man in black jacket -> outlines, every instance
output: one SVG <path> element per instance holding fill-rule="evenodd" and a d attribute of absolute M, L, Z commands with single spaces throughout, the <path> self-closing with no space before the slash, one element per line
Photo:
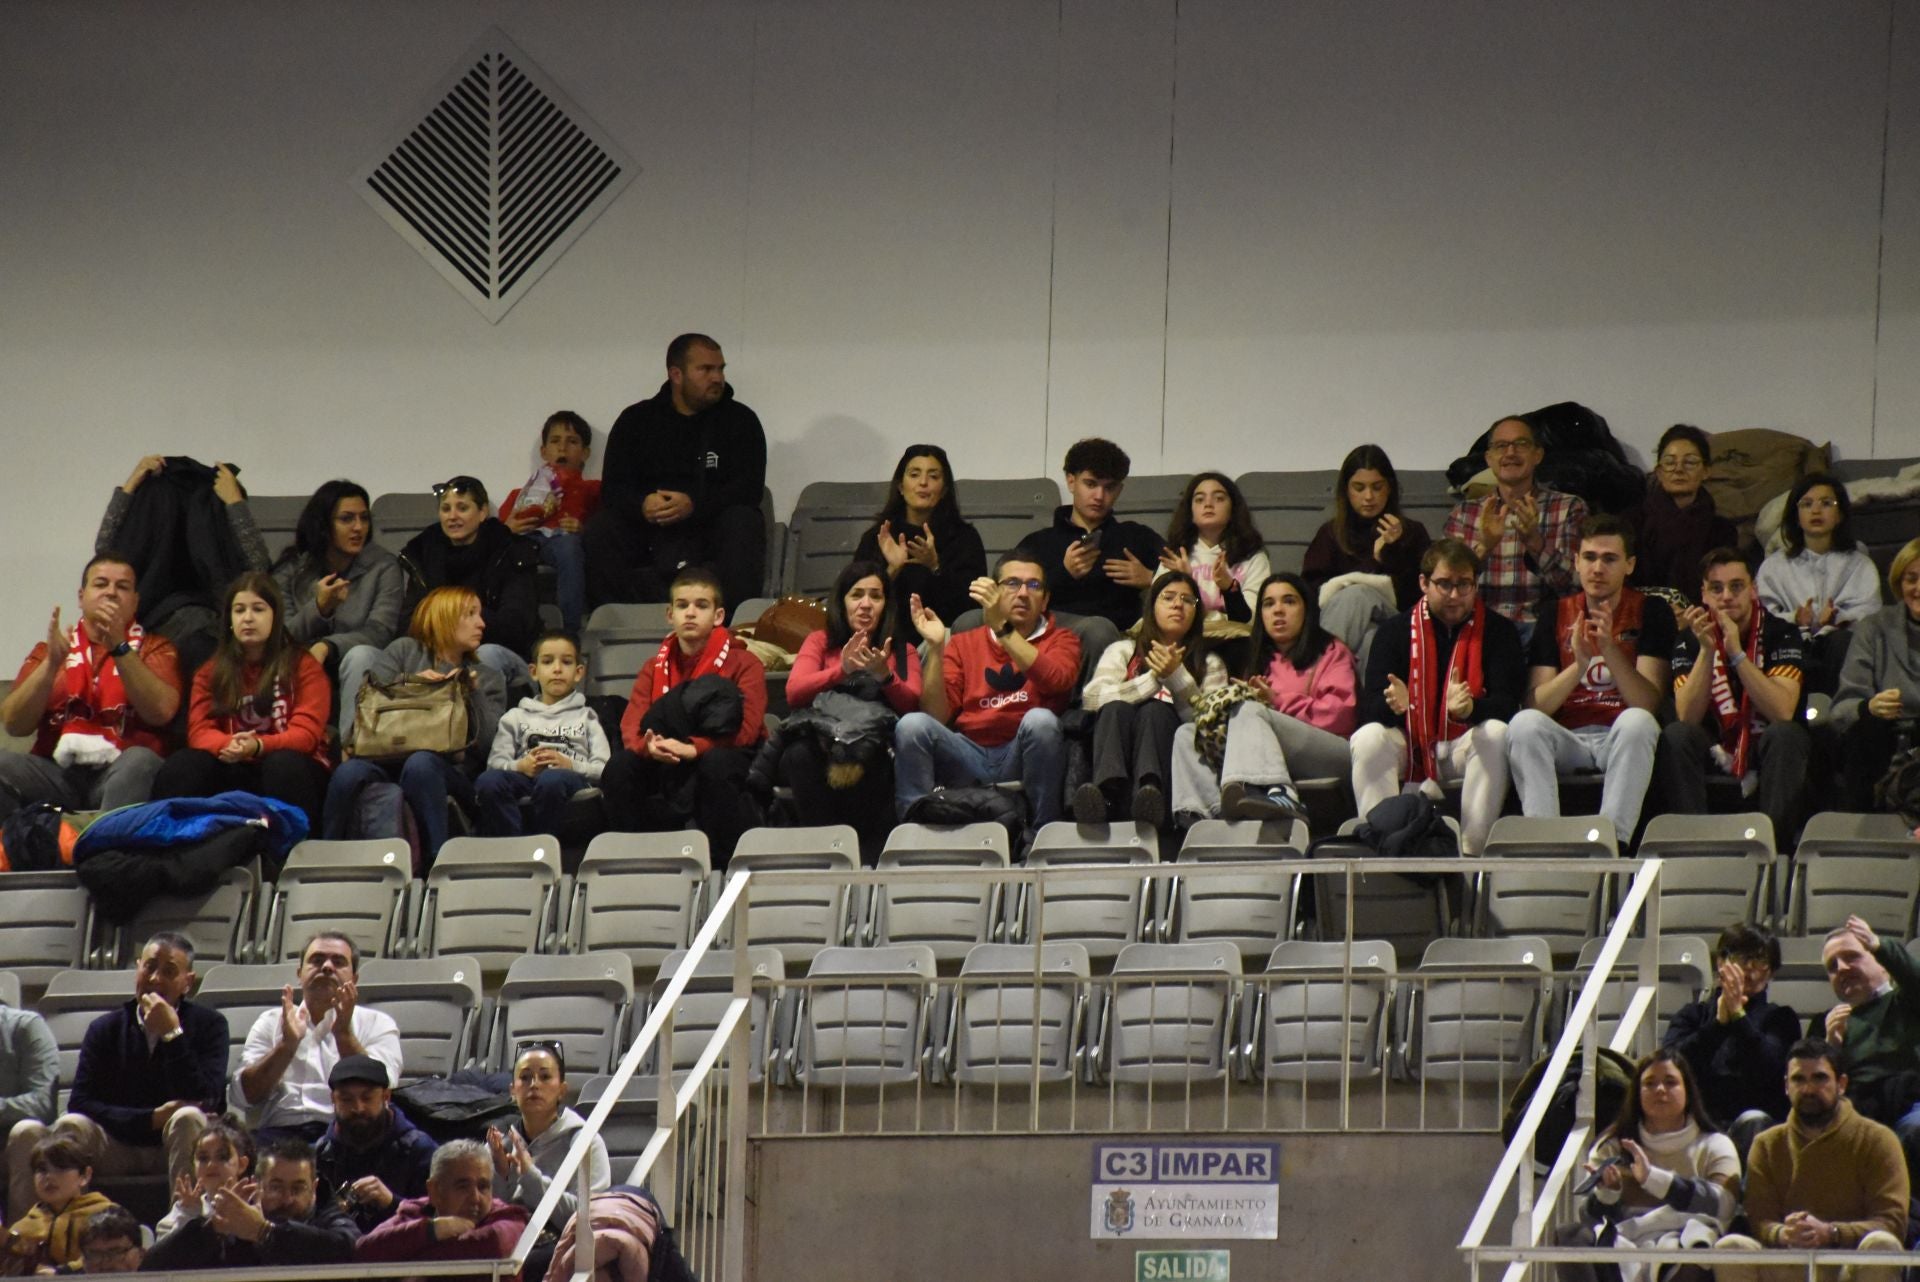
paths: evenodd
<path fill-rule="evenodd" d="M 146 1255 L 146 1271 L 303 1266 L 350 1262 L 360 1232 L 352 1216 L 338 1204 L 317 1202 L 314 1150 L 302 1140 L 290 1138 L 269 1145 L 259 1155 L 258 1178 L 214 1193 L 204 1214 L 191 1216 L 156 1242 Z"/>
<path fill-rule="evenodd" d="M 1143 592 L 1158 571 L 1165 540 L 1154 529 L 1139 522 L 1118 519 L 1112 516 L 1130 470 L 1130 458 L 1116 443 L 1099 438 L 1085 438 L 1070 446 L 1062 465 L 1071 502 L 1056 509 L 1052 525 L 1024 536 L 1019 545 L 1033 551 L 1044 570 L 1057 620 L 1079 634 L 1088 663 L 1096 663 L 1106 646 L 1141 619 Z M 1082 628 L 1076 620 L 1099 618 L 1113 625 L 1113 630 Z"/>
<path fill-rule="evenodd" d="M 1720 932 L 1712 953 L 1718 982 L 1705 998 L 1676 1010 L 1663 1036 L 1662 1046 L 1679 1050 L 1692 1068 L 1707 1113 L 1733 1137 L 1743 1159 L 1755 1134 L 1787 1117 L 1788 1103 L 1784 1089 L 1787 1052 L 1800 1036 L 1799 1018 L 1792 1009 L 1768 1000 L 1768 984 L 1782 957 L 1777 939 L 1764 926 L 1736 922 Z"/>
<path fill-rule="evenodd" d="M 345 1204 L 361 1232 L 367 1232 L 390 1216 L 402 1200 L 424 1195 L 436 1142 L 393 1105 L 386 1065 L 370 1055 L 344 1056 L 328 1075 L 336 1117 L 315 1147 L 315 1170 L 322 1197 Z"/>
<path fill-rule="evenodd" d="M 654 397 L 628 407 L 619 415 L 607 439 L 600 506 L 584 527 L 588 591 L 592 604 L 664 600 L 668 583 L 686 565 L 706 565 L 718 572 L 726 600 L 739 603 L 761 595 L 765 568 L 766 518 L 761 508 L 767 460 L 766 436 L 755 413 L 733 399 L 719 343 L 703 334 L 678 335 L 667 350 L 667 381 Z"/>
<path fill-rule="evenodd" d="M 173 1180 L 193 1172 L 193 1152 L 209 1116 L 222 1108 L 229 1043 L 227 1018 L 220 1012 L 193 1003 L 185 997 L 195 982 L 192 944 L 181 935 L 160 931 L 144 944 L 136 973 L 134 998 L 94 1020 L 82 1043 L 67 1112 L 49 1128 L 34 1119 L 18 1123 L 8 1137 L 11 1220 L 34 1203 L 29 1159 L 33 1146 L 51 1129 L 72 1133 L 92 1157 L 96 1178 L 165 1173 Z"/>

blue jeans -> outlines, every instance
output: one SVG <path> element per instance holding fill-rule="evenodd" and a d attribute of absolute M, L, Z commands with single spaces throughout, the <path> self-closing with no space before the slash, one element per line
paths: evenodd
<path fill-rule="evenodd" d="M 326 795 L 324 833 L 328 840 L 342 840 L 351 836 L 383 837 L 400 835 L 387 833 L 356 833 L 352 831 L 359 794 L 367 784 L 381 780 L 398 782 L 420 833 L 422 865 L 429 866 L 448 837 L 448 797 L 469 808 L 474 804 L 474 785 L 461 766 L 429 752 L 414 752 L 396 765 L 360 759 L 345 760 L 333 773 Z"/>
<path fill-rule="evenodd" d="M 1064 775 L 1064 744 L 1058 720 L 1051 711 L 1035 708 L 1026 712 L 1013 739 L 993 747 L 981 746 L 922 712 L 912 712 L 901 718 L 895 729 L 896 816 L 903 817 L 911 806 L 940 784 L 968 785 L 1018 780 L 1022 785 L 1035 829 L 1060 818 Z"/>
<path fill-rule="evenodd" d="M 566 629 L 578 636 L 585 618 L 586 584 L 586 559 L 584 542 L 579 534 L 559 532 L 539 537 L 541 561 L 556 571 L 556 598 Z"/>
<path fill-rule="evenodd" d="M 548 768 L 530 777 L 515 769 L 489 769 L 481 773 L 474 786 L 479 832 L 487 836 L 518 836 L 529 828 L 536 833 L 556 835 L 563 810 L 574 794 L 589 786 L 589 781 L 578 771 L 562 768 Z M 524 824 L 518 801 L 531 797 L 531 804 Z"/>

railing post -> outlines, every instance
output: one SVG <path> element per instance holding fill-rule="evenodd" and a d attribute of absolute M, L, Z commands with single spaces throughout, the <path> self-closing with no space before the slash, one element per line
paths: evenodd
<path fill-rule="evenodd" d="M 751 1014 L 752 974 L 746 943 L 746 895 L 742 896 L 734 911 L 734 961 L 733 990 L 736 1000 L 745 999 L 748 1003 L 748 1017 L 737 1020 L 730 1035 L 726 1095 L 727 1125 L 725 1162 L 721 1195 L 724 1205 L 724 1221 L 721 1231 L 721 1282 L 735 1282 L 744 1276 L 746 1181 L 749 1118 L 751 1106 L 752 1026 Z M 767 1036 L 772 1039 L 772 1009 L 769 1003 Z"/>
<path fill-rule="evenodd" d="M 590 1207 L 593 1194 L 591 1164 L 589 1160 L 581 1160 L 576 1167 L 575 1190 L 576 1204 L 574 1242 L 574 1257 L 577 1268 L 583 1267 L 588 1271 L 592 1270 L 595 1258 L 593 1244 Z"/>

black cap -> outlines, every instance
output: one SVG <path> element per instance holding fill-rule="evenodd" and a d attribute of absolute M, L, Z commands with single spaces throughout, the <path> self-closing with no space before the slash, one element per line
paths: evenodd
<path fill-rule="evenodd" d="M 350 1082 L 364 1082 L 383 1088 L 390 1088 L 391 1084 L 387 1068 L 379 1059 L 363 1054 L 343 1057 L 333 1068 L 328 1077 L 329 1088 L 338 1088 Z"/>

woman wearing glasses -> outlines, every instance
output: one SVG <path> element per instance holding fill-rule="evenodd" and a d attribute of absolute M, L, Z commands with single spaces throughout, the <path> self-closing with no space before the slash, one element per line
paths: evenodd
<path fill-rule="evenodd" d="M 1755 589 L 1768 612 L 1796 624 L 1807 641 L 1807 692 L 1833 694 L 1849 638 L 1846 628 L 1878 611 L 1881 605 L 1878 574 L 1870 558 L 1857 548 L 1850 526 L 1851 503 L 1844 485 L 1832 475 L 1817 473 L 1803 477 L 1790 489 L 1780 531 L 1785 550 L 1768 554 L 1755 576 Z"/>
<path fill-rule="evenodd" d="M 585 1122 L 577 1112 L 566 1106 L 567 1090 L 563 1047 L 556 1041 L 536 1041 L 521 1045 L 515 1059 L 510 1090 L 521 1119 L 504 1133 L 489 1126 L 487 1135 L 502 1199 L 533 1210 L 545 1195 L 550 1182 Z M 596 1193 L 610 1187 L 610 1160 L 603 1140 L 596 1134 L 591 1143 L 588 1157 L 590 1189 Z M 577 1200 L 570 1181 L 568 1190 L 562 1193 L 549 1224 L 564 1225 L 575 1211 Z"/>
<path fill-rule="evenodd" d="M 394 554 L 374 543 L 369 494 L 363 487 L 349 480 L 337 479 L 322 484 L 309 499 L 297 523 L 293 544 L 279 557 L 272 571 L 287 605 L 286 631 L 334 676 L 344 655 L 357 646 L 384 647 L 400 633 L 405 605 L 405 576 Z"/>
<path fill-rule="evenodd" d="M 1125 638 L 1106 647 L 1082 693 L 1082 708 L 1094 714 L 1092 779 L 1075 789 L 1071 805 L 1077 822 L 1106 823 L 1115 812 L 1160 828 L 1167 821 L 1174 738 L 1179 725 L 1192 719 L 1197 694 L 1226 685 L 1227 675 L 1222 659 L 1206 649 L 1201 591 L 1193 575 L 1181 570 L 1162 571 L 1149 586 L 1138 640 Z"/>
<path fill-rule="evenodd" d="M 1656 449 L 1656 468 L 1650 475 L 1644 502 L 1632 515 L 1636 555 L 1631 584 L 1641 589 L 1665 588 L 1685 595 L 1688 606 L 1697 603 L 1701 580 L 1701 562 L 1706 553 L 1714 548 L 1738 546 L 1738 534 L 1734 523 L 1718 514 L 1713 496 L 1704 488 L 1712 460 L 1707 433 L 1691 425 L 1675 424 L 1662 435 Z"/>

